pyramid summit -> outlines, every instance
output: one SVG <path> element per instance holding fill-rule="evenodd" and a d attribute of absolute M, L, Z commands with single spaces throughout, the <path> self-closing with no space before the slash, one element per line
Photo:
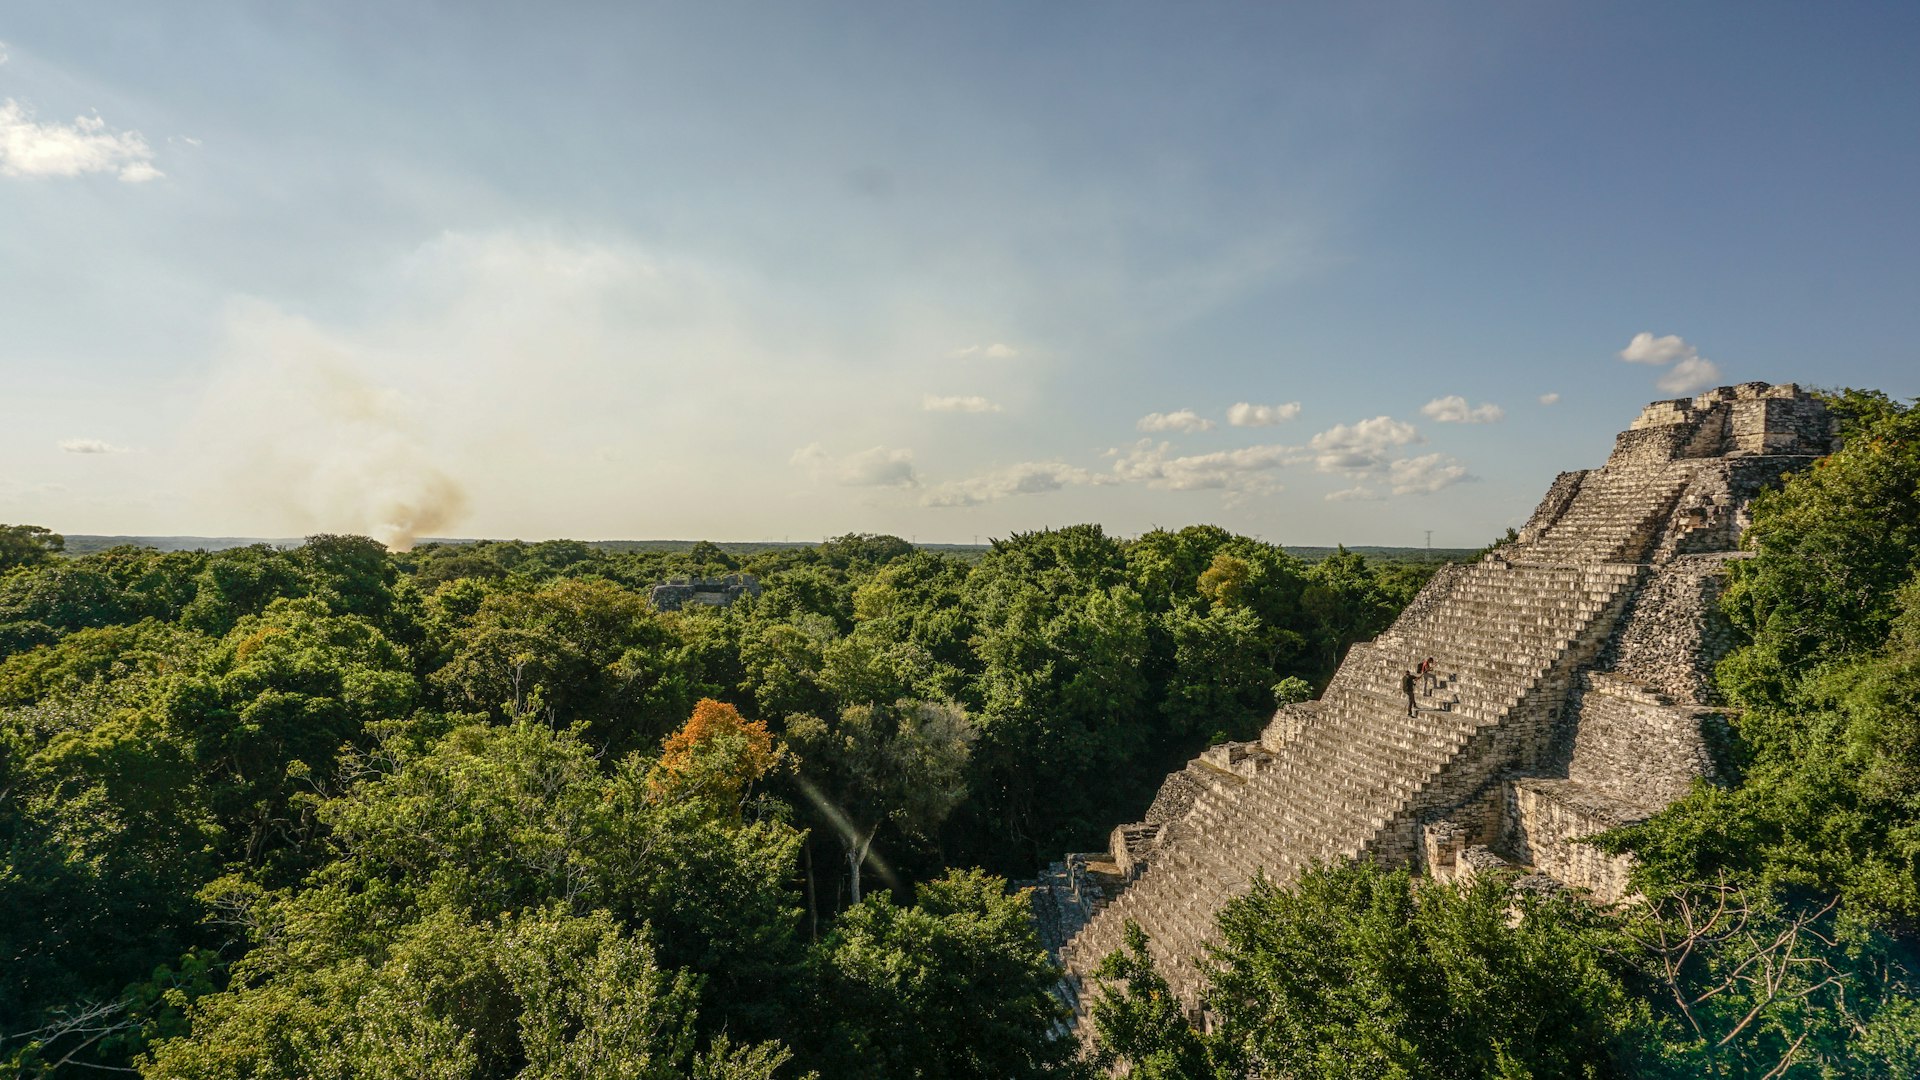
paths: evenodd
<path fill-rule="evenodd" d="M 1191 1010 L 1206 982 L 1197 960 L 1214 934 L 1216 912 L 1262 874 L 1284 886 L 1316 861 L 1359 858 L 1457 880 L 1503 866 L 1518 869 L 1525 888 L 1578 888 L 1603 904 L 1626 897 L 1631 860 L 1574 841 L 1651 816 L 1684 794 L 1697 778 L 1718 779 L 1726 718 L 1713 689 L 1711 670 L 1733 643 L 1716 604 L 1757 494 L 1836 447 L 1836 423 L 1821 400 L 1791 384 L 1748 383 L 1648 405 L 1621 435 L 1603 467 L 1558 475 L 1519 535 L 1471 564 L 1443 567 L 1384 634 L 1353 646 L 1319 699 L 1280 707 L 1257 741 L 1214 746 L 1166 779 L 1142 820 L 1113 829 L 1108 852 L 1070 854 L 1040 877 L 1033 896 L 1043 938 L 1067 971 L 1064 992 L 1083 1018 L 1088 981 L 1103 956 L 1120 948 L 1129 919 L 1145 929 L 1161 972 Z M 1411 713 L 1403 679 L 1429 656 L 1437 675 L 1416 681 Z"/>

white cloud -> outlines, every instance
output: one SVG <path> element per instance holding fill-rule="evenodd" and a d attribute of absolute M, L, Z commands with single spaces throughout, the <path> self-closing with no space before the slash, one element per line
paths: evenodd
<path fill-rule="evenodd" d="M 1539 402 L 1544 406 L 1552 406 L 1558 403 L 1561 399 L 1561 395 L 1557 392 L 1549 392 L 1539 396 Z"/>
<path fill-rule="evenodd" d="M 144 183 L 164 176 L 164 174 L 149 162 L 143 161 L 129 163 L 120 169 L 119 178 L 122 182 L 133 183 Z"/>
<path fill-rule="evenodd" d="M 1618 354 L 1625 362 L 1655 365 L 1665 365 L 1681 359 L 1696 356 L 1698 351 L 1677 335 L 1656 337 L 1649 332 L 1641 332 L 1634 336 L 1627 347 Z"/>
<path fill-rule="evenodd" d="M 1210 430 L 1215 426 L 1213 422 L 1200 416 L 1189 408 L 1166 413 L 1150 413 L 1137 420 L 1136 428 L 1144 432 L 1164 432 L 1173 431 L 1192 433 Z"/>
<path fill-rule="evenodd" d="M 71 438 L 62 440 L 58 444 L 59 449 L 67 453 L 89 455 L 125 453 L 125 448 L 113 445 L 103 440 L 91 438 Z"/>
<path fill-rule="evenodd" d="M 1698 350 L 1676 334 L 1656 338 L 1649 331 L 1634 335 L 1627 347 L 1620 352 L 1620 358 L 1626 362 L 1673 366 L 1657 382 L 1658 389 L 1677 395 L 1693 394 L 1717 384 L 1722 375 L 1716 364 L 1699 354 Z"/>
<path fill-rule="evenodd" d="M 958 348 L 947 354 L 949 359 L 963 359 L 975 357 L 990 359 L 1009 359 L 1017 357 L 1019 353 L 1017 349 L 1004 343 L 993 343 L 986 345 L 975 344 Z"/>
<path fill-rule="evenodd" d="M 1317 468 L 1324 472 L 1366 473 L 1386 468 L 1393 449 L 1424 441 L 1414 426 L 1383 415 L 1350 425 L 1341 424 L 1315 435 L 1310 441 Z"/>
<path fill-rule="evenodd" d="M 923 399 L 923 410 L 931 412 L 980 413 L 992 413 L 1002 411 L 1001 406 L 981 396 L 976 395 L 960 396 L 948 396 L 926 395 Z"/>
<path fill-rule="evenodd" d="M 39 123 L 25 106 L 10 98 L 0 103 L 0 174 L 24 177 L 58 176 L 69 177 L 90 173 L 116 172 L 122 182 L 141 183 L 164 175 L 152 164 L 152 150 L 139 131 L 111 131 L 98 116 L 80 116 L 71 124 Z"/>
<path fill-rule="evenodd" d="M 1414 458 L 1400 459 L 1392 462 L 1389 468 L 1389 478 L 1394 494 L 1430 494 L 1457 483 L 1474 480 L 1463 465 L 1453 458 L 1437 453 Z"/>
<path fill-rule="evenodd" d="M 919 480 L 912 464 L 912 450 L 879 446 L 837 457 L 829 453 L 817 442 L 793 452 L 790 463 L 804 470 L 817 482 L 826 482 L 849 487 L 917 487 Z"/>
<path fill-rule="evenodd" d="M 1105 478 L 1081 468 L 1057 462 L 1031 462 L 1018 464 L 968 479 L 941 485 L 929 490 L 921 501 L 923 505 L 931 507 L 968 507 L 1017 495 L 1036 494 L 1059 490 L 1070 485 L 1107 483 Z"/>
<path fill-rule="evenodd" d="M 7 46 L 4 41 L 0 41 L 0 65 L 4 65 L 10 58 L 7 50 Z"/>
<path fill-rule="evenodd" d="M 1313 437 L 1310 448 L 1318 471 L 1347 476 L 1359 482 L 1353 487 L 1331 493 L 1325 498 L 1333 502 L 1378 500 L 1383 497 L 1368 482 L 1385 483 L 1395 495 L 1432 493 L 1450 485 L 1475 479 L 1455 458 L 1438 453 L 1414 457 L 1395 457 L 1400 447 L 1425 442 L 1413 425 L 1382 416 L 1348 425 L 1338 425 Z M 1461 411 L 1466 411 L 1465 400 L 1455 399 Z M 1448 405 L 1448 398 L 1434 404 Z"/>
<path fill-rule="evenodd" d="M 1110 451 L 1117 455 L 1113 472 L 1121 480 L 1147 483 L 1151 487 L 1181 490 L 1230 488 L 1251 477 L 1298 461 L 1302 457 L 1299 448 L 1279 445 L 1262 445 L 1196 455 L 1175 456 L 1171 453 L 1170 444 L 1142 440 L 1126 451 Z"/>
<path fill-rule="evenodd" d="M 1722 377 L 1717 365 L 1703 357 L 1691 356 L 1682 359 L 1658 381 L 1657 385 L 1661 390 L 1678 395 L 1691 395 L 1719 384 Z"/>
<path fill-rule="evenodd" d="M 1426 416 L 1440 423 L 1467 423 L 1472 424 L 1496 422 L 1504 418 L 1504 410 L 1496 404 L 1486 403 L 1471 407 L 1464 397 L 1456 394 L 1430 400 L 1420 411 Z"/>
<path fill-rule="evenodd" d="M 1250 427 L 1271 426 L 1296 418 L 1301 410 L 1301 403 L 1296 401 L 1274 405 L 1258 405 L 1245 402 L 1235 403 L 1227 412 L 1228 423 L 1233 426 Z"/>

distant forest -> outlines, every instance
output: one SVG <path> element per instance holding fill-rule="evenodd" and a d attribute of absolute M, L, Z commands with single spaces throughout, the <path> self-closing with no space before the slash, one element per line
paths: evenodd
<path fill-rule="evenodd" d="M 63 553 L 78 556 L 126 546 L 148 548 L 160 551 L 217 551 L 259 545 L 288 549 L 304 544 L 305 538 L 274 538 L 65 534 Z M 646 552 L 687 553 L 699 544 L 710 544 L 737 560 L 773 552 L 815 547 L 811 542 L 773 541 L 706 541 L 668 540 L 595 540 L 583 542 L 595 550 L 610 553 Z M 1284 548 L 1291 556 L 1312 563 L 1342 552 L 1361 555 L 1377 562 L 1443 562 L 1469 560 L 1478 553 L 1478 549 L 1359 545 L 1328 547 L 1289 545 Z M 992 550 L 992 544 L 920 543 L 912 544 L 916 550 L 974 558 Z M 425 538 L 421 546 L 447 547 L 494 543 L 499 541 L 479 539 Z"/>
<path fill-rule="evenodd" d="M 1920 1067 L 1920 412 L 1872 393 L 1840 395 L 1847 447 L 1758 500 L 1723 606 L 1743 641 L 1717 675 L 1734 720 L 1731 778 L 1597 844 L 1638 856 L 1640 901 L 1616 910 L 1516 892 L 1498 875 L 1457 888 L 1366 865 L 1323 866 L 1285 889 L 1264 882 L 1223 911 L 1203 1032 L 1166 991 L 1139 938 L 1109 959 L 1092 1010 L 1098 1057 L 1080 1057 L 1016 881 L 1066 851 L 1102 849 L 1112 824 L 1137 819 L 1164 775 L 1211 742 L 1255 737 L 1277 704 L 1313 696 L 1351 645 L 1385 629 L 1438 565 L 1337 550 L 1316 559 L 1206 525 L 1121 540 L 1089 525 L 1012 536 L 976 552 L 931 551 L 885 535 L 758 549 L 476 541 L 393 553 L 359 536 L 203 551 L 118 546 L 80 554 L 42 527 L 0 526 L 0 1063 L 27 1077 L 133 1070 L 150 1077 L 699 1077 L 707 1080 L 1082 1077 L 1117 1066 L 1140 1078 L 1909 1077 Z M 656 612 L 646 595 L 656 581 L 750 572 L 765 590 L 726 607 Z"/>

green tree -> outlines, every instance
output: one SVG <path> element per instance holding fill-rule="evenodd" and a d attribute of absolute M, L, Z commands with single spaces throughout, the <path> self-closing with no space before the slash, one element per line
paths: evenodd
<path fill-rule="evenodd" d="M 851 900 L 857 905 L 862 899 L 862 873 L 879 830 L 889 823 L 910 836 L 924 836 L 940 824 L 965 797 L 966 765 L 976 733 L 966 713 L 953 704 L 902 700 L 889 705 L 850 705 L 831 726 L 817 717 L 801 716 L 789 720 L 787 737 L 798 756 L 803 789 L 841 841 L 847 865 Z"/>
<path fill-rule="evenodd" d="M 65 548 L 65 538 L 42 526 L 24 525 L 0 525 L 0 575 L 15 568 L 41 565 L 53 561 Z"/>
<path fill-rule="evenodd" d="M 964 563 L 927 552 L 917 552 L 891 560 L 857 585 L 853 595 L 853 616 L 860 629 L 882 641 L 910 643 L 925 651 L 939 672 L 943 692 L 951 696 L 962 692 L 962 676 L 975 668 L 969 642 L 976 629 L 964 593 L 969 571 Z"/>
<path fill-rule="evenodd" d="M 831 712 L 835 700 L 820 683 L 828 649 L 838 638 L 838 629 L 830 617 L 804 611 L 784 619 L 748 618 L 741 625 L 738 650 L 747 685 L 762 716 L 778 717 L 799 713 Z"/>
<path fill-rule="evenodd" d="M 1143 597 L 1127 583 L 1126 549 L 1095 526 L 1085 525 L 1015 536 L 995 543 L 967 578 L 966 596 L 978 628 L 973 647 L 980 669 L 975 692 L 981 737 L 974 761 L 976 804 L 970 808 L 968 831 L 985 842 L 975 848 L 988 865 L 1031 866 L 1046 852 L 1082 846 L 1118 817 L 1115 797 L 1145 783 L 1144 752 L 1150 744 L 1154 719 L 1149 676 L 1150 621 Z"/>
<path fill-rule="evenodd" d="M 265 544 L 221 551 L 209 557 L 195 580 L 195 593 L 180 616 L 187 626 L 216 636 L 225 634 L 242 617 L 261 614 L 274 599 L 304 596 L 308 587 L 298 567 L 288 554 Z"/>
<path fill-rule="evenodd" d="M 1638 948 L 1654 1009 L 1668 1020 L 1642 1060 L 1640 1074 L 1667 1077 L 1880 1077 L 1913 1075 L 1920 1064 L 1920 1014 L 1910 955 L 1897 942 L 1859 923 L 1834 917 L 1838 896 L 1821 905 L 1779 898 L 1760 889 L 1718 883 L 1657 892 L 1624 915 L 1628 932 Z"/>
<path fill-rule="evenodd" d="M 1785 704 L 1791 697 L 1793 681 L 1813 676 L 1824 663 L 1881 649 L 1900 610 L 1902 590 L 1911 586 L 1920 567 L 1920 410 L 1854 395 L 1845 448 L 1756 499 L 1750 509 L 1752 521 L 1743 541 L 1753 557 L 1732 563 L 1723 607 L 1751 643 L 1729 658 L 1721 677 L 1737 705 Z"/>
<path fill-rule="evenodd" d="M 702 540 L 694 544 L 687 556 L 688 560 L 695 565 L 699 574 L 706 576 L 728 573 L 737 570 L 739 566 L 738 562 L 717 545 L 709 541 Z"/>
<path fill-rule="evenodd" d="M 898 907 L 886 892 L 869 897 L 846 912 L 822 947 L 823 999 L 832 1003 L 821 1060 L 824 1073 L 853 1080 L 916 1076 L 987 1080 L 1077 1076 L 1074 1041 L 1063 1033 L 1064 1010 L 1051 993 L 1058 976 L 1034 934 L 1027 895 L 1006 893 L 1003 880 L 975 871 L 959 871 L 920 886 L 914 907 Z"/>
<path fill-rule="evenodd" d="M 598 740 L 618 752 L 653 745 L 682 722 L 706 689 L 697 666 L 688 662 L 676 622 L 657 615 L 640 595 L 603 579 L 564 580 L 529 591 L 507 590 L 487 594 L 472 617 L 452 631 L 450 660 L 430 677 L 452 708 L 485 711 L 498 718 L 539 715 L 557 723 L 587 722 Z"/>
<path fill-rule="evenodd" d="M 1205 1004 L 1215 1017 L 1215 1032 L 1202 1038 L 1180 1028 L 1137 935 L 1104 966 L 1110 975 L 1128 979 L 1126 989 L 1108 988 L 1093 1007 L 1097 1028 L 1115 1037 L 1105 1053 L 1168 1076 L 1249 1075 L 1343 1078 L 1622 1076 L 1627 1053 L 1646 1025 L 1644 1009 L 1631 1001 L 1621 974 L 1606 962 L 1617 939 L 1604 921 L 1579 901 L 1517 895 L 1497 876 L 1460 888 L 1361 863 L 1310 870 L 1290 889 L 1262 880 L 1218 914 L 1222 943 L 1210 959 Z"/>
<path fill-rule="evenodd" d="M 1382 590 L 1373 568 L 1365 557 L 1342 548 L 1311 566 L 1307 585 L 1301 595 L 1301 603 L 1320 625 L 1315 645 L 1324 670 L 1330 675 L 1353 642 L 1372 638 L 1391 624 L 1401 606 L 1393 595 Z"/>
<path fill-rule="evenodd" d="M 1130 919 L 1125 924 L 1125 947 L 1103 958 L 1094 974 L 1102 983 L 1088 1013 L 1097 1038 L 1093 1062 L 1108 1073 L 1124 1068 L 1141 1080 L 1201 1080 L 1231 1077 L 1233 1072 L 1215 1059 L 1224 1048 L 1198 1033 L 1176 995 L 1158 971 L 1148 949 L 1148 937 L 1136 922 Z"/>
<path fill-rule="evenodd" d="M 8 913 L 0 923 L 0 998 L 0 1062 L 7 1061 L 15 1035 L 94 1013 L 93 1006 L 111 1005 L 128 985 L 197 944 L 195 892 L 218 872 L 222 833 L 206 801 L 191 744 L 164 729 L 140 706 L 141 693 L 126 688 L 53 695 L 45 702 L 0 712 L 0 852 L 0 909 Z M 79 1060 L 95 1065 L 99 1057 L 89 1054 Z"/>
<path fill-rule="evenodd" d="M 212 807 L 226 833 L 226 858 L 256 868 L 272 864 L 294 873 L 301 865 L 286 837 L 304 828 L 308 813 L 296 796 L 331 782 L 342 746 L 363 742 L 368 725 L 408 717 L 418 701 L 409 655 L 360 616 L 335 614 L 318 599 L 273 601 L 262 615 L 242 618 L 194 672 L 166 682 L 152 708 L 156 720 L 179 744 L 191 747 Z"/>
<path fill-rule="evenodd" d="M 551 1026 L 571 1032 L 584 1012 L 618 1014 L 596 994 L 617 994 L 639 937 L 658 968 L 680 971 L 673 995 L 697 994 L 704 1027 L 757 1038 L 779 1031 L 790 1014 L 805 962 L 789 890 L 800 837 L 776 821 L 731 822 L 695 792 L 661 800 L 647 783 L 651 762 L 629 755 L 603 774 L 592 749 L 574 734 L 521 723 L 461 726 L 423 743 L 401 731 L 344 767 L 353 784 L 315 807 L 328 857 L 296 886 L 265 890 L 241 876 L 229 877 L 204 892 L 224 923 L 246 927 L 252 947 L 234 966 L 232 987 L 198 1005 L 190 1045 L 155 1052 L 185 1075 L 209 1054 L 291 1054 L 279 1068 L 290 1076 L 309 1066 L 308 1050 L 288 1042 L 302 1031 L 355 1030 L 357 1009 L 388 975 L 416 982 L 393 983 L 389 1000 L 424 1000 L 420 1029 L 370 1035 L 440 1048 L 465 1044 L 478 1056 L 478 1075 L 499 1075 L 495 1062 L 528 1059 L 526 1012 L 541 1000 L 585 1002 Z M 561 962 L 534 950 L 523 957 L 515 920 L 542 911 L 536 935 L 592 932 L 593 950 L 617 949 L 603 989 L 515 984 Z"/>
<path fill-rule="evenodd" d="M 663 968 L 645 930 L 628 932 L 603 911 L 577 916 L 562 906 L 552 905 L 474 924 L 441 909 L 407 925 L 383 946 L 263 984 L 248 984 L 205 999 L 196 1009 L 194 1033 L 156 1046 L 144 1072 L 153 1077 L 344 1078 L 491 1077 L 667 1080 L 687 1076 L 696 1065 L 696 981 Z M 764 1076 L 790 1055 L 774 1047 L 730 1048 L 698 1058 L 709 1074 L 742 1076 L 740 1065 L 758 1063 Z"/>
<path fill-rule="evenodd" d="M 1253 737 L 1273 713 L 1273 684 L 1296 638 L 1262 622 L 1251 610 L 1239 607 L 1215 607 L 1205 610 L 1182 606 L 1161 617 L 1173 645 L 1173 667 L 1161 696 L 1161 710 L 1168 733 L 1182 735 L 1205 734 L 1216 731 L 1238 740 Z"/>

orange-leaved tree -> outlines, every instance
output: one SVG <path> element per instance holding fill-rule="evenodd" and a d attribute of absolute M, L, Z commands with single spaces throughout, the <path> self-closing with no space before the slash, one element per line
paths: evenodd
<path fill-rule="evenodd" d="M 733 705 L 712 699 L 700 699 L 686 724 L 664 740 L 662 754 L 649 775 L 649 787 L 656 798 L 703 797 L 711 799 L 716 805 L 738 811 L 751 784 L 781 765 L 785 751 L 777 744 L 763 721 L 746 722 Z"/>

